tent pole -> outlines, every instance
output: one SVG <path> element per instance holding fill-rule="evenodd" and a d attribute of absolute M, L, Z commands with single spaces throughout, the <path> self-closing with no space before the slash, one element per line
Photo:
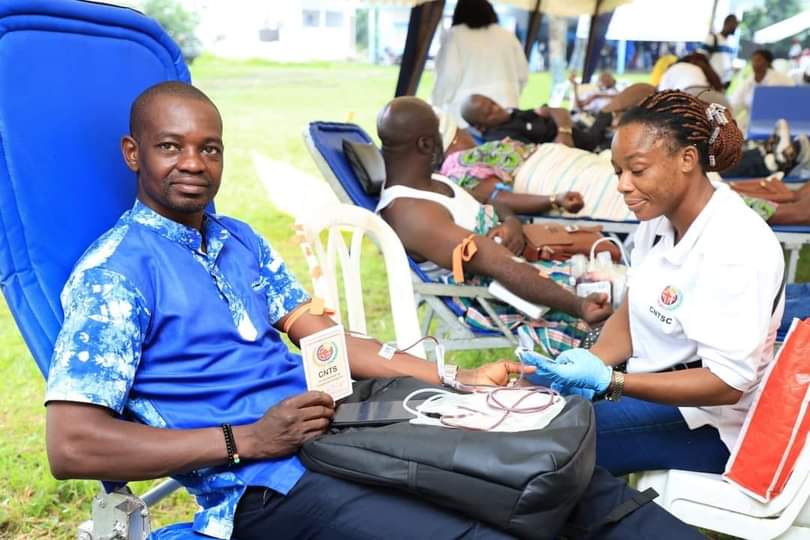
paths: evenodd
<path fill-rule="evenodd" d="M 599 10 L 603 0 L 597 0 L 595 4 L 594 12 L 591 18 L 586 49 L 586 54 L 583 69 L 582 83 L 589 83 L 593 72 L 596 61 L 598 58 L 598 52 L 593 49 L 595 44 L 597 24 L 597 19 L 599 15 Z"/>
<path fill-rule="evenodd" d="M 402 58 L 395 95 L 397 97 L 405 95 L 415 95 L 426 61 L 431 41 L 441 20 L 444 9 L 445 0 L 435 0 L 412 8 L 410 18 L 405 47 Z"/>
<path fill-rule="evenodd" d="M 716 17 L 718 4 L 719 0 L 714 0 L 711 15 L 709 22 L 709 24 L 708 33 L 712 33 L 714 30 L 714 22 Z"/>
<path fill-rule="evenodd" d="M 524 45 L 524 51 L 528 61 L 531 59 L 531 52 L 534 44 L 537 38 L 542 20 L 542 11 L 540 11 L 542 0 L 536 0 L 535 6 L 533 10 L 530 14 L 528 27 Z"/>

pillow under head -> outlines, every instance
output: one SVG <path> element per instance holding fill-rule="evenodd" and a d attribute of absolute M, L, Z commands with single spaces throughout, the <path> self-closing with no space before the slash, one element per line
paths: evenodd
<path fill-rule="evenodd" d="M 356 142 L 345 139 L 342 142 L 343 150 L 349 162 L 352 169 L 357 176 L 365 193 L 371 196 L 378 196 L 385 181 L 386 174 L 384 161 L 380 150 L 372 143 L 364 143 Z"/>

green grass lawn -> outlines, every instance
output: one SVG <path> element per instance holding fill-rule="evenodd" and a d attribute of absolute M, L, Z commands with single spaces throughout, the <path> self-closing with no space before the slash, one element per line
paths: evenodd
<path fill-rule="evenodd" d="M 292 220 L 270 204 L 252 164 L 251 152 L 256 151 L 275 160 L 285 161 L 314 175 L 319 175 L 303 144 L 301 133 L 310 120 L 344 120 L 351 118 L 373 134 L 376 113 L 393 94 L 397 73 L 396 68 L 346 64 L 279 65 L 260 62 L 229 62 L 201 57 L 192 67 L 193 80 L 218 104 L 225 122 L 226 166 L 222 188 L 217 199 L 218 211 L 249 221 L 287 260 L 294 272 L 307 284 L 305 264 L 297 246 L 292 241 Z M 61 539 L 74 538 L 77 525 L 89 517 L 91 498 L 98 488 L 97 482 L 57 482 L 49 474 L 45 453 L 44 434 L 43 382 L 4 303 L 0 307 L 0 428 L 3 434 L 0 447 L 0 538 L 38 538 Z M 371 333 L 387 339 L 393 335 L 384 283 L 383 269 L 378 258 L 371 256 L 362 273 L 367 287 L 367 313 L 371 323 Z M 153 524 L 159 525 L 190 519 L 194 511 L 194 502 L 186 494 L 179 494 L 160 504 L 154 513 Z M 524 94 L 523 106 L 534 106 L 543 102 L 548 95 L 549 77 L 545 74 L 534 74 Z M 454 358 L 462 364 L 477 363 L 497 356 L 497 352 L 467 353 Z M 803 281 L 810 280 L 809 254 L 805 251 L 799 277 Z M 426 73 L 419 95 L 427 96 L 432 84 L 432 73 Z M 137 492 L 147 489 L 149 482 L 134 485 Z"/>

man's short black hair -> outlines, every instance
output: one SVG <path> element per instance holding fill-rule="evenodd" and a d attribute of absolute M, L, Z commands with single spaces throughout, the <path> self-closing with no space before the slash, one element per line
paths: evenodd
<path fill-rule="evenodd" d="M 129 127 L 131 137 L 137 138 L 141 131 L 143 126 L 143 118 L 146 110 L 151 101 L 157 97 L 167 95 L 200 100 L 209 103 L 219 113 L 218 109 L 209 97 L 203 92 L 194 86 L 190 84 L 180 81 L 165 81 L 149 87 L 145 90 L 133 101 L 130 112 Z"/>

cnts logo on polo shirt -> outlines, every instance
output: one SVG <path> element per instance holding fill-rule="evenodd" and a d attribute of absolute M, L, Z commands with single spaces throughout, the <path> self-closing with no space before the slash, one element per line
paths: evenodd
<path fill-rule="evenodd" d="M 683 292 L 679 289 L 673 286 L 666 286 L 659 295 L 658 300 L 658 304 L 664 311 L 659 311 L 654 305 L 649 305 L 649 312 L 657 319 L 664 324 L 671 325 L 673 320 L 671 316 L 665 311 L 671 311 L 675 309 L 682 303 L 683 297 Z"/>
<path fill-rule="evenodd" d="M 674 286 L 667 286 L 662 291 L 658 299 L 659 306 L 668 310 L 674 310 L 680 305 L 683 299 L 683 292 Z"/>

